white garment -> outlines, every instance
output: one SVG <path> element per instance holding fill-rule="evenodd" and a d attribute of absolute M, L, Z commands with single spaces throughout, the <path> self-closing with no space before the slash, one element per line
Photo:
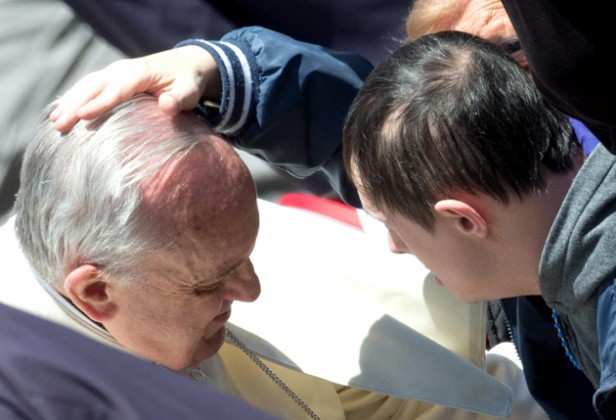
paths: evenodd
<path fill-rule="evenodd" d="M 266 358 L 338 384 L 349 385 L 404 398 L 420 400 L 505 417 L 513 407 L 514 413 L 526 413 L 520 419 L 543 418 L 529 396 L 521 371 L 510 359 L 501 358 L 487 368 L 497 367 L 497 380 L 477 365 L 484 362 L 485 319 L 482 305 L 464 305 L 435 285 L 425 269 L 412 257 L 392 254 L 387 250 L 384 233 L 382 238 L 346 227 L 321 216 L 300 210 L 283 207 L 259 200 L 261 227 L 252 260 L 262 282 L 262 294 L 256 302 L 248 304 L 234 303 L 230 328 L 254 351 Z M 3 270 L 0 286 L 0 301 L 79 330 L 55 304 L 49 305 L 50 297 L 36 281 L 17 245 L 11 219 L 0 231 L 0 266 Z M 452 412 L 465 418 L 486 418 L 470 412 L 441 407 L 445 417 L 451 418 Z M 515 396 L 499 380 L 515 387 Z M 465 357 L 457 356 L 443 346 Z"/>

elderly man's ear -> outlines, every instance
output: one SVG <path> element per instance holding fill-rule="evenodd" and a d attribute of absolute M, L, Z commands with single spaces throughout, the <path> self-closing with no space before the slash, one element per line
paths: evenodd
<path fill-rule="evenodd" d="M 96 266 L 89 264 L 84 264 L 70 272 L 66 278 L 64 284 L 64 289 L 65 293 L 71 300 L 75 306 L 91 319 L 96 322 L 103 323 L 113 318 L 117 311 L 117 306 L 109 294 L 110 288 L 110 284 L 104 280 Z"/>

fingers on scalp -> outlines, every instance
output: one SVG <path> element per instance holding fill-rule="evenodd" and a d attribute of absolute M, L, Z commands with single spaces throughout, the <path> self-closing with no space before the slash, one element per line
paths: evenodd
<path fill-rule="evenodd" d="M 55 128 L 61 132 L 67 132 L 76 124 L 79 119 L 91 119 L 104 112 L 100 110 L 102 106 L 98 103 L 101 99 L 101 95 L 105 101 L 105 96 L 110 94 L 108 93 L 109 85 L 112 80 L 113 72 L 110 65 L 106 68 L 89 74 L 83 77 L 70 89 L 66 92 L 57 100 L 57 104 L 50 116 Z M 103 108 L 105 103 L 103 100 Z"/>
<path fill-rule="evenodd" d="M 164 92 L 159 96 L 158 100 L 158 104 L 161 111 L 165 114 L 170 116 L 174 116 L 178 114 L 181 110 L 175 97 L 171 93 Z"/>
<path fill-rule="evenodd" d="M 57 109 L 59 114 L 70 112 L 74 113 L 85 104 L 91 101 L 98 96 L 103 88 L 103 85 L 97 78 L 89 77 L 94 75 L 89 75 L 79 81 L 59 99 Z"/>
<path fill-rule="evenodd" d="M 114 81 L 106 80 L 99 88 L 93 96 L 81 106 L 77 110 L 77 116 L 84 119 L 92 119 L 110 110 L 119 104 L 127 100 L 136 94 L 137 90 L 131 84 L 124 81 Z"/>
<path fill-rule="evenodd" d="M 49 117 L 52 122 L 55 122 L 60 116 L 63 112 L 62 108 L 59 102 L 54 103 L 54 107 L 49 116 Z"/>
<path fill-rule="evenodd" d="M 84 103 L 76 109 L 76 114 L 79 118 L 89 120 L 87 119 L 92 119 L 100 115 L 113 108 L 114 106 L 122 101 L 121 96 L 118 92 L 114 91 L 104 90 L 97 95 Z"/>
<path fill-rule="evenodd" d="M 55 129 L 63 133 L 67 132 L 75 125 L 78 120 L 74 113 L 69 113 L 65 112 L 57 117 L 55 121 L 52 120 L 54 124 L 53 124 Z"/>

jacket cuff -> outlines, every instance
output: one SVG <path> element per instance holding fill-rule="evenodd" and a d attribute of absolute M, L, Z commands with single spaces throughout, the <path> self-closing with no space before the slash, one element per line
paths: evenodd
<path fill-rule="evenodd" d="M 241 42 L 215 41 L 208 41 L 197 39 L 191 39 L 177 43 L 176 48 L 188 45 L 197 45 L 207 50 L 213 57 L 217 64 L 221 74 L 222 92 L 219 108 L 213 107 L 211 101 L 205 102 L 201 100 L 197 108 L 198 114 L 206 120 L 215 131 L 230 137 L 234 137 L 240 134 L 254 113 L 257 87 L 257 69 L 255 60 L 251 50 Z"/>

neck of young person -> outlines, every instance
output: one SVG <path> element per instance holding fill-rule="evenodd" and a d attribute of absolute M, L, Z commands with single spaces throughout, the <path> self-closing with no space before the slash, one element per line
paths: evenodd
<path fill-rule="evenodd" d="M 502 267 L 502 273 L 506 273 L 512 288 L 512 295 L 540 295 L 539 276 L 539 266 L 545 242 L 558 212 L 566 196 L 573 181 L 583 162 L 583 155 L 576 157 L 573 168 L 563 173 L 555 173 L 546 171 L 545 176 L 547 184 L 543 190 L 526 196 L 520 200 L 513 194 L 509 203 L 503 206 L 496 221 L 491 228 L 500 249 L 499 253 L 502 258 L 498 262 Z"/>

